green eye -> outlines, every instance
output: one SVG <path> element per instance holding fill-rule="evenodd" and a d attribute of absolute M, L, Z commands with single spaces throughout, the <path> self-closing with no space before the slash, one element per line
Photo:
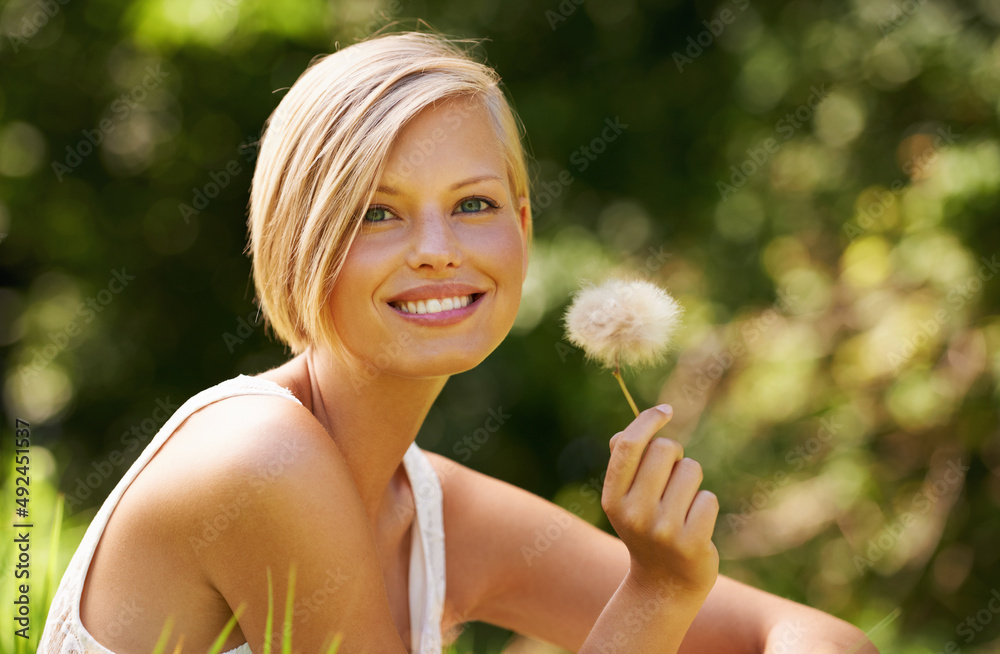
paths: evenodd
<path fill-rule="evenodd" d="M 499 206 L 484 198 L 469 198 L 462 201 L 459 205 L 459 211 L 469 213 L 485 211 L 489 209 L 495 209 Z"/>
<path fill-rule="evenodd" d="M 368 222 L 382 222 L 389 218 L 389 213 L 385 208 L 379 207 L 372 207 L 364 214 L 364 220 Z"/>
<path fill-rule="evenodd" d="M 472 198 L 463 201 L 459 206 L 462 211 L 467 212 L 475 212 L 480 211 L 484 208 L 485 202 L 480 199 Z"/>

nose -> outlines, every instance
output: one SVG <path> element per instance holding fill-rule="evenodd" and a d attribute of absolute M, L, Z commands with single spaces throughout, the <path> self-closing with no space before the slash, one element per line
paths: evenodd
<path fill-rule="evenodd" d="M 443 215 L 440 210 L 426 210 L 413 221 L 412 241 L 407 263 L 414 269 L 443 269 L 460 266 L 462 258 L 458 240 L 447 215 Z"/>

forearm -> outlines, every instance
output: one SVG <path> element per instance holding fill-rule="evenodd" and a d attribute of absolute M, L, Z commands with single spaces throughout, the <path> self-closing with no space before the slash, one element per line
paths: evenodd
<path fill-rule="evenodd" d="M 655 587 L 643 586 L 627 575 L 606 606 L 580 649 L 578 654 L 603 654 L 641 652 L 652 652 L 670 654 L 677 652 L 704 599 L 665 581 Z"/>
<path fill-rule="evenodd" d="M 700 654 L 704 652 L 715 652 L 729 654 L 759 654 L 763 652 L 800 652 L 827 651 L 839 654 L 876 654 L 877 650 L 868 641 L 861 630 L 840 619 L 818 610 L 760 590 L 721 575 L 691 626 L 679 650 L 679 654 Z"/>
<path fill-rule="evenodd" d="M 842 620 L 818 610 L 789 602 L 792 606 L 768 631 L 764 652 L 828 652 L 839 654 L 879 654 L 874 645 L 860 629 Z"/>
<path fill-rule="evenodd" d="M 679 650 L 679 654 L 701 654 L 705 652 L 715 652 L 729 654 L 759 654 L 763 651 L 769 630 L 776 620 L 775 614 L 781 607 L 772 602 L 779 598 L 720 574 L 689 630 Z"/>

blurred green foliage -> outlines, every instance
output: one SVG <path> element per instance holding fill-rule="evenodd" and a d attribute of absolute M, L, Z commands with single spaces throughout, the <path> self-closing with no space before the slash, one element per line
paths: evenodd
<path fill-rule="evenodd" d="M 33 423 L 33 477 L 68 495 L 60 572 L 97 508 L 162 423 L 163 410 L 228 377 L 276 366 L 288 356 L 257 324 L 245 244 L 246 207 L 257 139 L 264 121 L 310 60 L 399 19 L 412 28 L 416 16 L 448 34 L 487 38 L 480 52 L 498 70 L 525 125 L 533 163 L 536 247 L 514 332 L 486 362 L 447 385 L 418 438 L 418 444 L 580 511 L 592 523 L 611 530 L 589 488 L 600 488 L 609 438 L 632 418 L 612 376 L 589 363 L 562 339 L 561 312 L 579 283 L 622 271 L 640 274 L 666 287 L 687 309 L 676 354 L 664 368 L 625 374 L 640 406 L 669 401 L 676 410 L 667 434 L 684 442 L 723 504 L 716 535 L 726 574 L 843 617 L 869 631 L 884 652 L 941 652 L 953 640 L 963 651 L 1000 652 L 1000 617 L 988 610 L 1000 556 L 1000 316 L 998 189 L 1000 185 L 1000 1 L 794 1 L 518 0 L 346 2 L 237 0 L 11 1 L 0 8 L 0 193 L 0 343 L 3 347 L 4 433 L 12 432 L 15 416 Z M 461 637 L 468 651 L 497 651 L 509 632 L 477 623 Z M 496 406 L 512 417 L 483 443 L 464 444 Z M 0 650 L 12 651 L 12 629 L 3 627 Z"/>

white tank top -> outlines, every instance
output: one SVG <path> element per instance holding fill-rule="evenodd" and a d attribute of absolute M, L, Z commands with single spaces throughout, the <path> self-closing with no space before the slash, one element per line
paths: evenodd
<path fill-rule="evenodd" d="M 82 625 L 80 608 L 83 586 L 99 541 L 113 510 L 130 484 L 179 425 L 198 409 L 225 398 L 241 395 L 275 395 L 288 398 L 301 404 L 289 390 L 268 380 L 239 375 L 200 392 L 189 399 L 170 417 L 117 484 L 92 521 L 65 572 L 53 598 L 40 641 L 38 654 L 116 654 L 97 641 Z M 405 453 L 403 462 L 413 493 L 416 509 L 412 532 L 409 578 L 409 601 L 411 632 L 411 653 L 416 654 L 440 654 L 442 650 L 441 624 L 445 594 L 445 551 L 442 506 L 443 497 L 439 479 L 429 460 L 414 441 Z M 252 654 L 248 642 L 222 654 Z"/>

